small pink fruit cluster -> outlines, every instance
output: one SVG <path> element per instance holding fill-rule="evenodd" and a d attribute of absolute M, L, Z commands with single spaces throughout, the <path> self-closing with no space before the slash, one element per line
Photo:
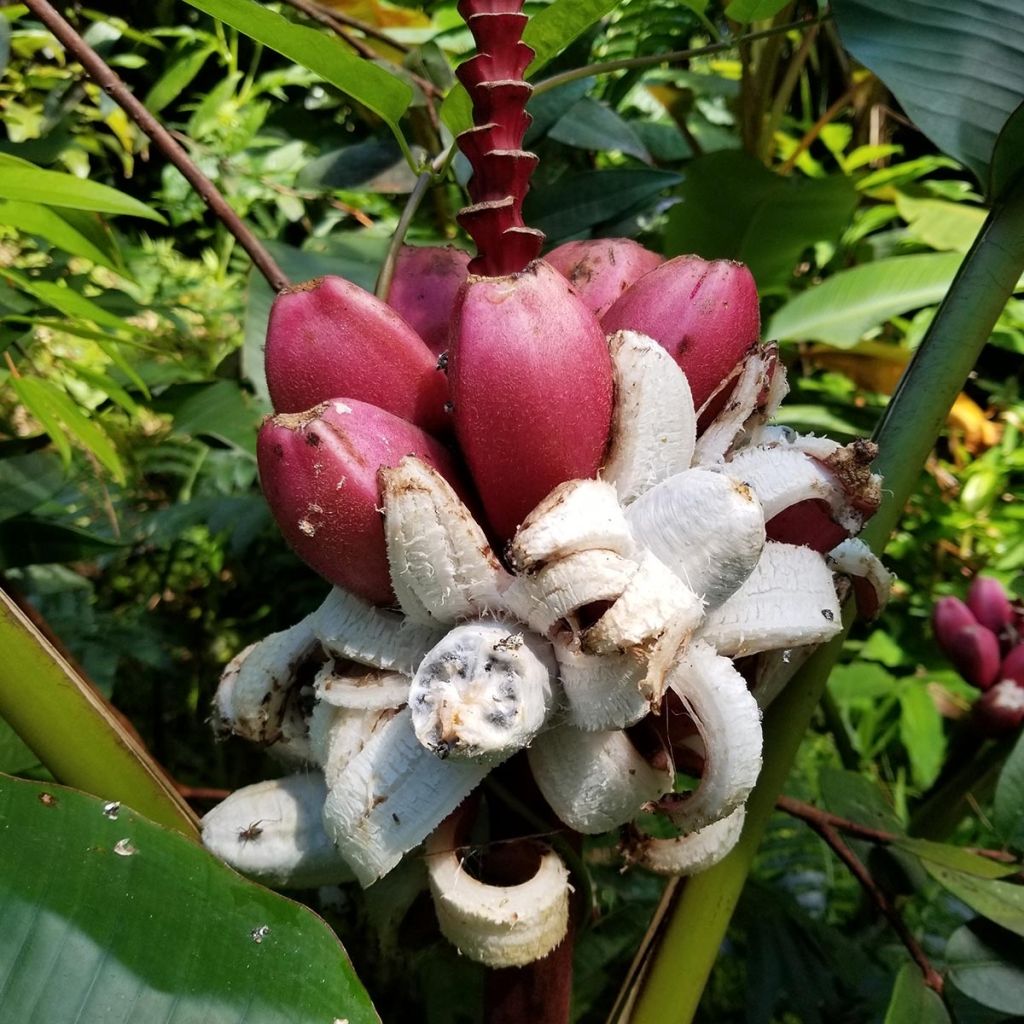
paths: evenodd
<path fill-rule="evenodd" d="M 973 707 L 977 725 L 986 734 L 997 735 L 1018 729 L 1024 721 L 1024 611 L 1014 606 L 1000 583 L 991 577 L 977 576 L 970 587 L 966 603 L 955 597 L 946 597 L 939 600 L 933 609 L 933 626 L 939 646 L 967 682 L 984 692 Z"/>

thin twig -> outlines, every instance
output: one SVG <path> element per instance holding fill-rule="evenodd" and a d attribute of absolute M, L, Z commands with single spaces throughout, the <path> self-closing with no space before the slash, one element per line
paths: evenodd
<path fill-rule="evenodd" d="M 818 808 L 808 803 L 783 795 L 776 800 L 776 808 L 807 823 L 813 827 L 824 826 L 830 827 L 861 839 L 881 845 L 897 844 L 906 838 L 898 834 L 873 828 Z M 1006 863 L 1016 863 L 1016 858 L 1008 851 L 972 847 L 967 851 L 991 860 Z"/>
<path fill-rule="evenodd" d="M 451 146 L 436 157 L 428 168 L 421 173 L 407 200 L 393 234 L 376 283 L 375 295 L 383 301 L 387 301 L 401 248 L 412 220 L 434 177 L 445 170 L 451 154 Z"/>
<path fill-rule="evenodd" d="M 822 838 L 855 877 L 889 923 L 921 971 L 926 985 L 941 996 L 944 985 L 943 977 L 936 971 L 922 948 L 904 921 L 899 911 L 874 880 L 870 873 L 847 845 L 834 827 L 823 822 L 811 820 L 809 824 Z"/>
<path fill-rule="evenodd" d="M 350 33 L 344 23 L 330 12 L 307 0 L 283 0 L 291 7 L 308 17 L 331 29 L 358 54 L 364 58 L 372 60 L 377 57 L 376 52 L 362 40 Z"/>
<path fill-rule="evenodd" d="M 559 73 L 534 84 L 534 95 L 542 93 L 579 79 L 620 70 L 650 67 L 665 63 L 682 61 L 697 57 L 711 55 L 732 49 L 744 44 L 795 30 L 801 30 L 817 26 L 832 17 L 829 12 L 817 17 L 803 19 L 701 47 L 597 63 Z"/>
<path fill-rule="evenodd" d="M 213 183 L 207 178 L 170 134 L 131 92 L 120 78 L 51 5 L 47 0 L 25 0 L 26 6 L 44 24 L 96 82 L 126 113 L 131 120 L 147 135 L 189 182 L 211 211 L 237 240 L 275 291 L 288 287 L 290 281 L 270 254 L 234 211 Z"/>
<path fill-rule="evenodd" d="M 290 5 L 311 17 L 332 28 L 340 34 L 345 34 L 344 29 L 348 28 L 353 29 L 370 38 L 374 38 L 404 53 L 412 52 L 410 46 L 394 39 L 381 29 L 371 24 L 356 18 L 332 7 L 326 8 L 311 0 L 284 0 Z M 377 57 L 376 53 L 370 49 L 369 55 L 372 59 Z"/>

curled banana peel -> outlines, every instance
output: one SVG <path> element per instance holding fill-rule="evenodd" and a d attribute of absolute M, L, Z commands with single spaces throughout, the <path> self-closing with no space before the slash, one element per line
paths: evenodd
<path fill-rule="evenodd" d="M 441 933 L 467 957 L 491 967 L 523 966 L 550 953 L 564 938 L 568 927 L 570 886 L 568 871 L 556 852 L 525 839 L 518 844 L 528 877 L 518 883 L 506 885 L 489 884 L 473 876 L 466 866 L 463 851 L 456 846 L 457 817 L 452 817 L 433 833 L 426 844 L 425 855 L 430 886 Z"/>
<path fill-rule="evenodd" d="M 705 407 L 706 424 L 700 437 L 688 379 L 660 345 L 640 334 L 622 330 L 609 338 L 616 388 L 610 451 L 598 478 L 562 482 L 525 516 L 500 559 L 468 507 L 440 473 L 411 455 L 379 474 L 384 533 L 397 610 L 380 608 L 337 588 L 303 622 L 244 651 L 225 671 L 214 714 L 219 729 L 269 746 L 309 765 L 308 781 L 245 789 L 212 813 L 207 845 L 242 871 L 282 884 L 332 873 L 340 864 L 363 886 L 372 885 L 408 856 L 424 856 L 441 931 L 468 956 L 494 967 L 527 963 L 551 951 L 565 935 L 569 887 L 567 868 L 552 851 L 518 843 L 528 869 L 503 886 L 474 875 L 457 843 L 463 804 L 493 768 L 521 752 L 550 809 L 566 827 L 587 835 L 622 828 L 625 863 L 663 874 L 689 874 L 715 864 L 736 843 L 761 762 L 761 711 L 810 649 L 841 629 L 838 587 L 854 587 L 864 615 L 878 612 L 892 579 L 855 535 L 878 502 L 881 481 L 870 472 L 871 446 L 800 435 L 767 423 L 786 390 L 785 370 L 772 347 L 751 349 Z M 231 834 L 243 817 L 270 821 L 285 786 L 305 787 L 288 821 L 295 841 L 241 849 Z M 665 701 L 685 711 L 690 747 L 702 764 L 699 781 L 689 792 L 675 792 L 677 759 L 688 751 L 657 731 Z M 642 834 L 634 822 L 653 809 L 679 833 L 668 839 Z M 792 529 L 814 514 L 815 544 L 790 543 Z M 741 675 L 733 659 L 751 659 Z"/>

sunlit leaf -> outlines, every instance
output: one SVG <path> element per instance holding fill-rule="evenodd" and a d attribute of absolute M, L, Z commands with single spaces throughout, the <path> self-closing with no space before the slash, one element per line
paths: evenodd
<path fill-rule="evenodd" d="M 896 205 L 900 215 L 907 221 L 912 236 L 931 248 L 941 251 L 954 251 L 964 253 L 970 248 L 985 219 L 986 211 L 982 208 L 944 200 L 911 196 L 901 192 L 896 194 Z"/>
<path fill-rule="evenodd" d="M 790 300 L 773 316 L 764 332 L 766 336 L 783 340 L 816 340 L 841 347 L 852 347 L 868 332 L 895 316 L 936 303 L 943 298 L 962 259 L 959 253 L 930 253 L 889 258 L 865 264 L 837 273 Z"/>
<path fill-rule="evenodd" d="M 0 204 L 0 223 L 14 227 L 29 234 L 38 235 L 70 254 L 83 257 L 93 262 L 116 271 L 120 268 L 108 255 L 52 208 L 36 203 L 3 200 Z"/>
<path fill-rule="evenodd" d="M 7 158 L 0 160 L 0 198 L 75 209 L 134 216 L 164 223 L 162 216 L 134 198 L 108 186 L 60 172 L 46 170 Z"/>
<path fill-rule="evenodd" d="M 928 788 L 936 778 L 944 762 L 946 747 L 942 718 L 924 685 L 910 681 L 899 688 L 900 716 L 900 738 L 909 758 L 912 778 L 916 786 L 922 791 Z"/>
<path fill-rule="evenodd" d="M 252 0 L 187 0 L 191 5 L 214 17 L 313 72 L 381 117 L 393 131 L 401 146 L 407 148 L 398 122 L 412 101 L 413 90 L 402 80 L 382 67 L 356 55 L 334 36 L 290 21 Z"/>
<path fill-rule="evenodd" d="M 61 431 L 61 427 L 91 453 L 111 474 L 117 482 L 123 483 L 125 479 L 124 469 L 113 443 L 105 432 L 94 420 L 87 417 L 67 394 L 52 381 L 34 377 L 22 377 L 11 380 L 11 384 L 19 398 L 32 413 L 43 422 L 53 442 L 67 459 L 71 455 L 66 438 Z"/>

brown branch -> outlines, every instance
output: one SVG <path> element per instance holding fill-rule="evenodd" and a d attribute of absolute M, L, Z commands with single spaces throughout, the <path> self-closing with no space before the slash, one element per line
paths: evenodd
<path fill-rule="evenodd" d="M 189 182 L 211 211 L 237 240 L 273 289 L 279 291 L 289 286 L 289 279 L 263 245 L 237 215 L 213 183 L 207 178 L 170 134 L 132 93 L 116 74 L 47 0 L 24 0 L 27 7 L 75 57 L 90 76 L 126 113 L 131 120 L 145 133 Z"/>
<path fill-rule="evenodd" d="M 935 969 L 922 948 L 904 921 L 898 909 L 876 883 L 870 873 L 845 842 L 833 826 L 817 820 L 809 820 L 809 824 L 823 839 L 858 881 L 895 932 L 921 971 L 926 985 L 941 996 L 944 985 L 943 978 Z"/>
<path fill-rule="evenodd" d="M 326 8 L 310 0 L 284 0 L 290 5 L 310 17 L 333 29 L 341 35 L 347 35 L 345 28 L 351 28 L 370 38 L 374 38 L 404 53 L 411 52 L 411 47 L 390 37 L 387 33 L 373 25 L 333 8 Z M 362 54 L 373 59 L 378 55 L 371 49 L 367 48 L 370 52 Z M 353 45 L 359 41 L 349 38 Z"/>
<path fill-rule="evenodd" d="M 818 808 L 808 803 L 782 795 L 776 801 L 777 809 L 804 821 L 814 828 L 829 827 L 867 841 L 882 845 L 897 844 L 906 837 L 893 833 L 873 828 Z M 969 852 L 996 861 L 1013 864 L 1017 859 L 1007 851 L 974 847 L 965 849 Z"/>
<path fill-rule="evenodd" d="M 371 60 L 376 59 L 377 55 L 373 49 L 363 41 L 349 32 L 344 22 L 333 11 L 329 11 L 308 0 L 283 0 L 291 7 L 308 17 L 331 29 L 345 42 L 362 57 Z"/>

